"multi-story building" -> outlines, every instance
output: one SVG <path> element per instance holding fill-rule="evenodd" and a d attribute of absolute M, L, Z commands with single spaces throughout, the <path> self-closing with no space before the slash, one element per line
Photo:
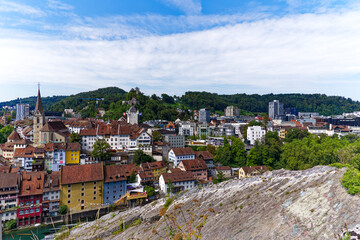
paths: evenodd
<path fill-rule="evenodd" d="M 198 124 L 197 127 L 197 136 L 201 137 L 206 136 L 204 137 L 209 137 L 211 134 L 211 130 L 208 124 L 206 123 L 201 123 L 203 124 Z"/>
<path fill-rule="evenodd" d="M 279 102 L 278 100 L 274 100 L 273 102 L 269 102 L 269 118 L 272 120 L 276 118 L 277 116 L 284 115 L 284 104 Z"/>
<path fill-rule="evenodd" d="M 153 175 L 155 181 L 157 181 L 160 176 L 162 173 L 166 173 L 167 169 L 167 166 L 165 162 L 163 161 L 159 161 L 157 162 L 153 162 L 141 163 L 140 166 L 143 172 L 144 171 L 151 171 Z"/>
<path fill-rule="evenodd" d="M 181 148 L 185 147 L 185 136 L 183 135 L 178 135 L 175 134 L 171 135 L 165 135 L 164 140 L 169 143 L 171 148 Z"/>
<path fill-rule="evenodd" d="M 19 103 L 21 104 L 16 104 L 16 121 L 19 121 L 24 119 L 28 117 L 29 115 L 29 104 L 23 104 Z"/>
<path fill-rule="evenodd" d="M 17 215 L 18 226 L 23 226 L 36 224 L 41 223 L 42 209 L 42 199 L 44 183 L 45 172 L 28 172 L 24 171 L 22 174 L 22 181 L 20 194 L 18 198 L 18 202 Z"/>
<path fill-rule="evenodd" d="M 225 116 L 238 116 L 240 115 L 240 111 L 238 107 L 236 106 L 230 106 L 226 107 L 225 111 L 224 109 Z"/>
<path fill-rule="evenodd" d="M 26 171 L 32 171 L 32 168 L 33 162 L 35 158 L 35 148 L 31 146 L 27 146 L 26 148 L 19 148 L 15 149 L 13 157 L 15 166 L 22 168 Z"/>
<path fill-rule="evenodd" d="M 131 108 L 127 111 L 126 115 L 127 113 L 127 123 L 132 124 L 138 124 L 139 111 L 136 110 L 135 106 L 131 106 Z"/>
<path fill-rule="evenodd" d="M 127 180 L 126 173 L 124 165 L 109 165 L 104 167 L 104 185 L 103 204 L 112 204 L 126 194 L 127 186 Z"/>
<path fill-rule="evenodd" d="M 159 181 L 159 185 L 162 192 L 166 194 L 169 190 L 172 194 L 177 192 L 191 189 L 195 187 L 195 179 L 193 175 L 193 173 L 189 172 L 179 171 L 175 171 L 177 172 L 168 173 L 164 173 L 160 176 Z"/>
<path fill-rule="evenodd" d="M 185 160 L 181 161 L 178 167 L 183 171 L 190 172 L 192 173 L 194 178 L 197 180 L 201 180 L 206 181 L 208 177 L 207 172 L 208 169 L 207 168 L 205 161 L 201 159 L 194 159 L 192 160 Z"/>
<path fill-rule="evenodd" d="M 209 123 L 210 121 L 210 110 L 205 108 L 201 109 L 199 111 L 199 119 L 198 121 L 202 123 Z"/>
<path fill-rule="evenodd" d="M 196 151 L 195 154 L 197 159 L 201 159 L 204 160 L 207 167 L 208 174 L 208 177 L 214 177 L 216 174 L 215 166 L 213 160 L 214 158 L 212 154 L 208 151 Z"/>
<path fill-rule="evenodd" d="M 17 208 L 16 210 L 17 204 L 19 191 L 21 178 L 19 173 L 0 172 L 0 211 L 2 211 L 2 221 L 4 222 L 9 220 L 16 219 L 17 213 Z"/>
<path fill-rule="evenodd" d="M 85 209 L 98 208 L 103 202 L 103 183 L 104 177 L 103 168 L 103 164 L 98 163 L 96 164 L 80 165 L 76 165 L 66 166 L 62 167 L 60 171 L 61 178 L 60 193 L 60 205 L 66 205 L 72 211 L 77 211 Z"/>
<path fill-rule="evenodd" d="M 81 144 L 76 142 L 72 143 L 68 143 L 64 144 L 66 145 L 65 151 L 66 149 L 66 164 L 70 165 L 73 164 L 79 164 L 80 162 L 80 158 Z"/>
<path fill-rule="evenodd" d="M 188 136 L 193 136 L 195 133 L 196 128 L 196 124 L 192 122 L 182 122 L 184 123 L 180 123 L 179 128 L 179 135 Z"/>
<path fill-rule="evenodd" d="M 55 173 L 55 171 L 50 174 L 46 174 L 45 176 L 43 192 L 42 208 L 43 214 L 44 217 L 55 216 L 57 216 L 60 205 L 60 172 L 56 171 Z"/>
<path fill-rule="evenodd" d="M 258 126 L 249 126 L 247 130 L 247 140 L 251 142 L 249 143 L 252 145 L 254 145 L 256 141 L 261 141 L 265 136 L 266 132 L 264 127 Z"/>
<path fill-rule="evenodd" d="M 192 148 L 188 147 L 184 148 L 174 148 L 170 150 L 169 155 L 169 162 L 172 162 L 175 168 L 176 167 L 177 167 L 182 160 L 188 160 L 195 159 L 195 152 Z"/>

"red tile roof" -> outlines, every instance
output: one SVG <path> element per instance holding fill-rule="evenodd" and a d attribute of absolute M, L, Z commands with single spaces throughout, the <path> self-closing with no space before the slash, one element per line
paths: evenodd
<path fill-rule="evenodd" d="M 62 121 L 49 121 L 51 122 L 46 122 L 46 124 L 42 127 L 40 131 L 54 131 L 67 130 L 67 128 Z"/>
<path fill-rule="evenodd" d="M 159 161 L 157 162 L 153 162 L 141 163 L 140 166 L 143 170 L 143 171 L 150 170 L 158 169 L 166 167 L 166 163 L 163 161 Z"/>
<path fill-rule="evenodd" d="M 205 160 L 205 161 L 208 160 L 213 160 L 214 158 L 214 156 L 208 151 L 196 151 L 195 153 L 197 158 L 201 158 Z"/>
<path fill-rule="evenodd" d="M 81 183 L 85 182 L 98 181 L 102 181 L 104 178 L 103 170 L 103 166 L 101 162 L 97 164 L 79 165 L 67 166 L 63 166 L 61 172 L 61 183 L 62 185 L 69 184 Z"/>
<path fill-rule="evenodd" d="M 261 166 L 257 166 L 243 167 L 239 169 L 243 169 L 245 173 L 251 173 L 256 170 L 262 173 L 268 171 L 269 171 L 267 167 L 265 165 Z"/>
<path fill-rule="evenodd" d="M 215 166 L 216 170 L 232 170 L 232 168 L 228 166 L 216 166 L 216 168 Z"/>
<path fill-rule="evenodd" d="M 21 140 L 21 138 L 19 134 L 18 134 L 14 129 L 10 135 L 9 135 L 8 139 L 11 140 Z"/>
<path fill-rule="evenodd" d="M 189 181 L 194 181 L 195 179 L 192 172 L 188 172 L 182 171 L 181 172 L 177 171 L 173 173 L 163 173 L 162 175 L 164 179 L 165 183 L 169 183 L 168 182 L 170 179 L 172 183 L 178 182 Z"/>
<path fill-rule="evenodd" d="M 43 194 L 45 172 L 29 172 L 23 171 L 22 174 L 22 180 L 20 196 L 38 195 Z"/>
<path fill-rule="evenodd" d="M 14 156 L 13 156 L 14 158 L 25 157 L 34 157 L 35 148 L 31 146 L 27 146 L 26 148 L 16 148 L 14 152 Z"/>
<path fill-rule="evenodd" d="M 127 179 L 126 177 L 124 165 L 108 165 L 104 167 L 104 177 L 105 175 L 104 182 L 106 183 L 111 182 L 122 181 Z"/>
<path fill-rule="evenodd" d="M 16 187 L 19 185 L 20 181 L 20 174 L 16 173 L 12 173 L 6 172 L 8 173 L 0 173 L 0 189 L 7 188 L 11 188 Z M 4 193 L 3 191 L 2 194 Z"/>
<path fill-rule="evenodd" d="M 195 155 L 195 151 L 191 148 L 189 147 L 185 147 L 187 148 L 174 148 L 172 149 L 173 151 L 176 156 L 191 155 Z"/>
<path fill-rule="evenodd" d="M 203 170 L 207 170 L 207 166 L 204 160 L 202 159 L 195 159 L 191 160 L 184 160 L 180 162 L 180 165 L 183 165 L 185 170 L 188 171 Z"/>
<path fill-rule="evenodd" d="M 47 174 L 45 175 L 44 190 L 43 189 L 44 192 L 57 191 L 60 189 L 60 173 L 59 171 L 55 171 L 50 174 Z"/>

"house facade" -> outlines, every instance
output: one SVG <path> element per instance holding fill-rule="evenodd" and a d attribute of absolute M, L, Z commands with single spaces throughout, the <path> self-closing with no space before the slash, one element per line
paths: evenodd
<path fill-rule="evenodd" d="M 182 160 L 190 160 L 195 159 L 195 152 L 192 148 L 188 147 L 184 148 L 174 148 L 170 150 L 168 157 L 169 161 L 173 163 L 175 168 L 176 167 L 177 167 Z"/>
<path fill-rule="evenodd" d="M 17 210 L 16 210 L 18 199 L 21 178 L 19 173 L 15 173 L 3 172 L 1 173 L 0 174 L 0 211 L 2 211 L 2 221 L 4 222 L 9 220 L 16 219 L 17 215 Z"/>
<path fill-rule="evenodd" d="M 168 173 L 164 173 L 160 176 L 159 180 L 159 184 L 160 188 L 163 193 L 168 193 L 168 189 L 173 193 L 177 192 L 191 189 L 195 187 L 195 181 L 196 181 L 193 175 L 194 174 L 190 172 L 178 171 L 174 171 L 176 172 Z"/>
<path fill-rule="evenodd" d="M 181 161 L 178 167 L 180 169 L 183 171 L 190 172 L 193 174 L 194 179 L 201 181 L 207 181 L 208 177 L 207 170 L 208 170 L 205 162 L 203 159 L 195 159 L 191 160 L 185 160 Z"/>
<path fill-rule="evenodd" d="M 104 167 L 104 185 L 103 204 L 112 204 L 126 194 L 127 186 L 127 180 L 123 165 L 109 165 Z"/>
<path fill-rule="evenodd" d="M 250 166 L 248 167 L 241 167 L 239 170 L 239 177 L 240 179 L 243 178 L 257 176 L 262 174 L 270 170 L 265 166 Z"/>

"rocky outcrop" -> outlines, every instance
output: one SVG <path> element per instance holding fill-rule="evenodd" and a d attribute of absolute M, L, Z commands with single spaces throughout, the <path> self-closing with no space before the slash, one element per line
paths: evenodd
<path fill-rule="evenodd" d="M 189 191 L 176 198 L 167 211 L 167 213 L 175 215 L 177 224 L 186 232 L 186 222 L 190 222 L 191 215 L 194 219 L 194 226 L 199 225 L 207 215 L 206 222 L 201 230 L 202 239 L 331 239 L 335 239 L 337 235 L 342 233 L 347 226 L 350 230 L 360 223 L 360 197 L 349 195 L 341 185 L 341 178 L 346 169 L 340 169 L 324 166 L 319 166 L 314 168 L 302 171 L 296 171 L 280 170 L 269 172 L 259 177 L 237 180 L 231 180 L 218 184 Z M 160 200 L 143 207 L 139 207 L 122 212 L 115 212 L 104 216 L 98 220 L 90 223 L 85 223 L 72 230 L 70 234 L 70 239 L 159 239 L 169 235 L 164 217 L 159 216 L 160 209 L 164 206 L 165 200 Z M 178 211 L 182 211 L 183 215 Z"/>

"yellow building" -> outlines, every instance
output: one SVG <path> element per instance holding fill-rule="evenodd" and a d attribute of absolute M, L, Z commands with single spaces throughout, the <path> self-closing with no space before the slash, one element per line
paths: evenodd
<path fill-rule="evenodd" d="M 103 181 L 104 177 L 103 172 L 103 165 L 100 163 L 98 164 L 80 165 L 64 166 L 61 170 L 60 202 L 61 205 L 65 205 L 72 211 L 76 211 L 88 209 L 96 208 L 100 207 L 103 202 Z"/>
<path fill-rule="evenodd" d="M 160 161 L 158 162 L 151 162 L 143 163 L 140 165 L 143 171 L 151 171 L 153 175 L 155 180 L 158 180 L 161 175 L 162 174 L 167 172 L 167 166 L 165 162 L 164 161 Z"/>
<path fill-rule="evenodd" d="M 80 153 L 81 147 L 80 143 L 67 143 L 66 146 L 66 163 L 67 165 L 78 164 L 80 163 Z"/>

